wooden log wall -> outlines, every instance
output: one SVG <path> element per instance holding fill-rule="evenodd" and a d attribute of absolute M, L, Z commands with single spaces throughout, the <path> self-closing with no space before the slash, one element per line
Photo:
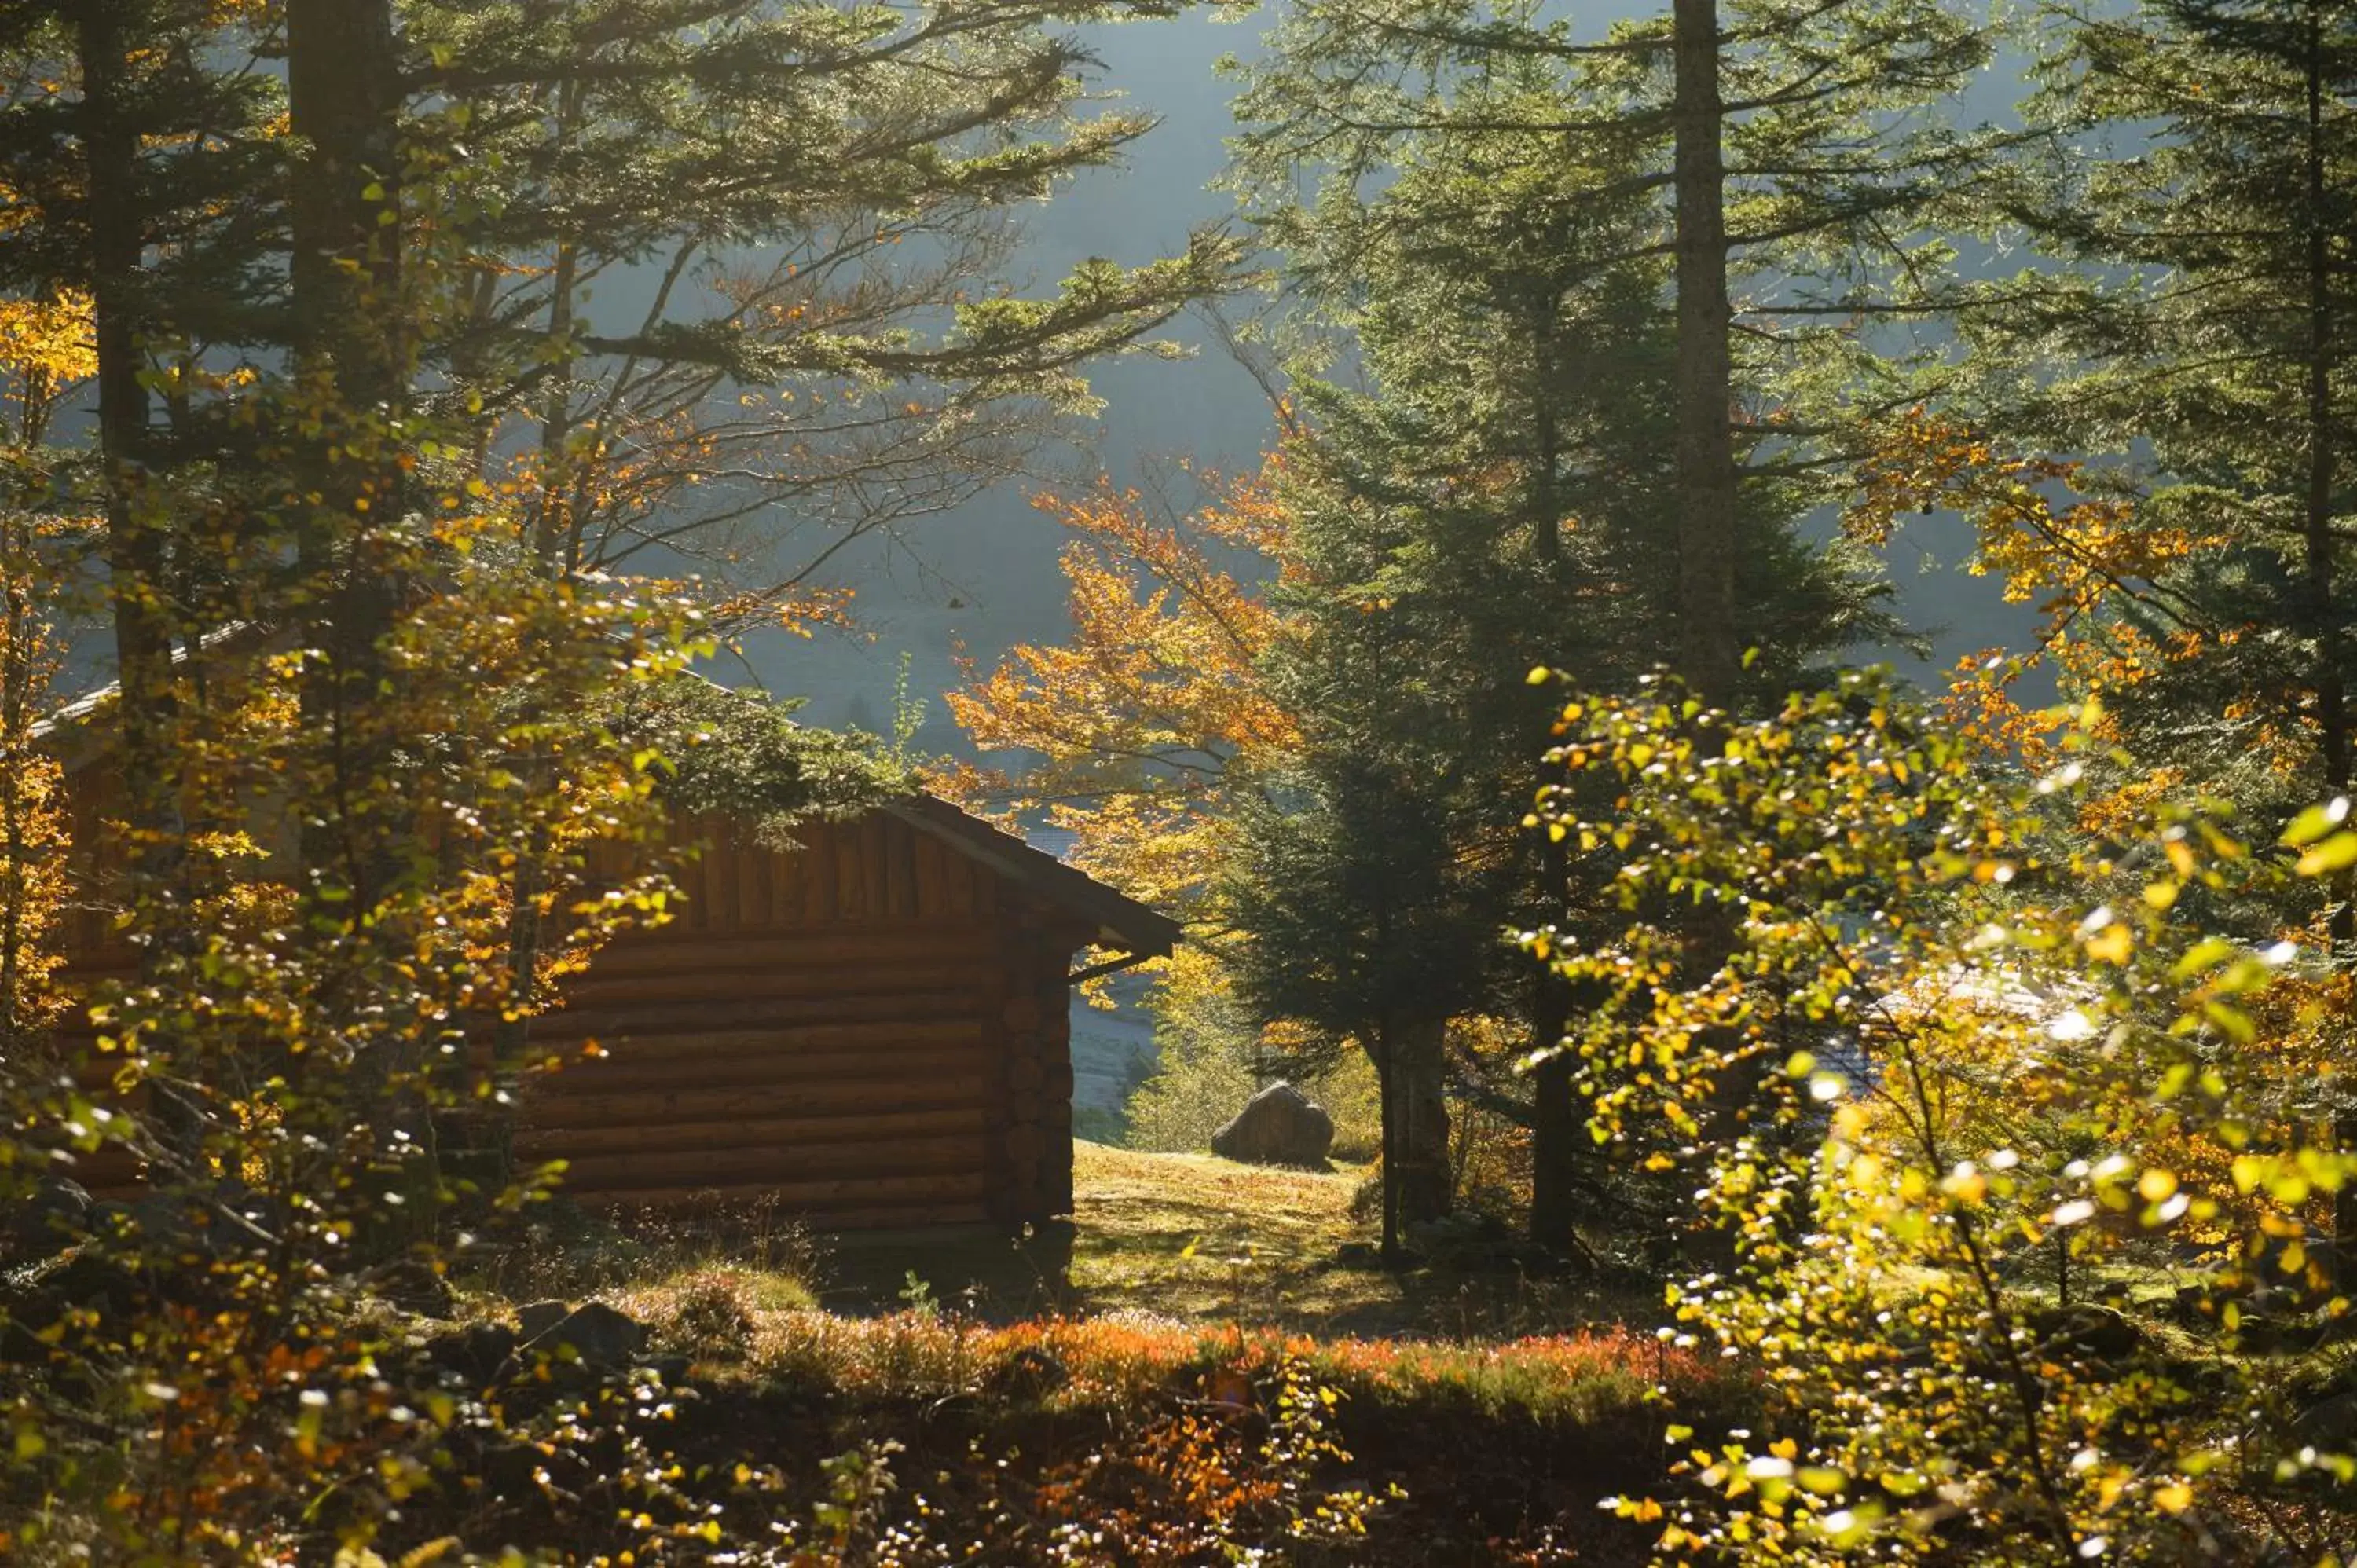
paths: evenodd
<path fill-rule="evenodd" d="M 1092 931 L 1038 906 L 962 851 L 882 812 L 855 822 L 804 828 L 798 853 L 768 851 L 720 818 L 686 819 L 677 831 L 709 846 L 677 874 L 685 904 L 667 928 L 621 939 L 566 984 L 563 1007 L 533 1021 L 530 1053 L 565 1063 L 525 1081 L 511 1141 L 518 1163 L 565 1160 L 565 1193 L 587 1204 L 621 1208 L 769 1202 L 821 1228 L 851 1229 L 991 1221 L 1013 1228 L 1071 1210 L 1071 1064 L 1065 972 Z M 70 933 L 78 979 L 133 967 L 100 910 Z M 120 1158 L 94 1163 L 84 1180 L 118 1188 L 136 1176 Z"/>
<path fill-rule="evenodd" d="M 1089 933 L 1037 917 L 1007 924 L 1000 943 L 1006 999 L 998 1017 L 1005 1030 L 1004 1068 L 1007 1112 L 1000 1160 L 1007 1203 L 1003 1223 L 1035 1221 L 1071 1212 L 1073 1073 L 1070 1051 L 1070 1004 L 1066 981 L 1074 950 Z"/>
<path fill-rule="evenodd" d="M 970 856 L 881 812 L 856 822 L 805 829 L 799 854 L 770 853 L 711 818 L 682 824 L 712 846 L 679 876 L 686 905 L 672 927 L 618 941 L 566 988 L 566 1006 L 533 1022 L 533 1045 L 568 1061 L 527 1087 L 513 1144 L 519 1160 L 565 1159 L 565 1191 L 584 1202 L 626 1206 L 770 1201 L 825 1229 L 994 1221 L 1013 1226 L 1070 1210 L 1070 1065 L 1061 979 L 1079 941 Z M 585 1060 L 578 1047 L 594 1038 L 607 1055 Z"/>

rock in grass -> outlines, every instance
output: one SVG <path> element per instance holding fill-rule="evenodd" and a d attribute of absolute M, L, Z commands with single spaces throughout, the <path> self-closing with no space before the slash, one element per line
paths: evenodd
<path fill-rule="evenodd" d="M 647 1326 L 610 1305 L 594 1301 L 583 1304 L 533 1339 L 543 1349 L 569 1345 L 587 1366 L 603 1369 L 619 1369 L 634 1364 L 650 1337 Z"/>
<path fill-rule="evenodd" d="M 520 1339 L 515 1331 L 497 1323 L 479 1323 L 457 1327 L 436 1336 L 425 1343 L 425 1353 L 432 1363 L 477 1385 L 490 1384 L 510 1369 Z"/>
<path fill-rule="evenodd" d="M 392 1305 L 415 1317 L 447 1321 L 456 1316 L 456 1298 L 440 1273 L 429 1264 L 418 1260 L 404 1260 L 381 1272 L 374 1283 L 376 1294 Z"/>
<path fill-rule="evenodd" d="M 1323 1166 L 1334 1136 L 1334 1124 L 1329 1113 L 1289 1082 L 1279 1081 L 1255 1094 L 1235 1117 L 1219 1130 L 1212 1138 L 1212 1152 L 1225 1158 L 1249 1164 L 1318 1168 Z"/>
<path fill-rule="evenodd" d="M 544 1300 L 522 1305 L 517 1311 L 521 1340 L 528 1343 L 538 1339 L 569 1316 L 573 1310 L 569 1303 L 560 1300 Z"/>
<path fill-rule="evenodd" d="M 1034 1402 L 1069 1385 L 1071 1380 L 1067 1367 L 1051 1353 L 1038 1347 L 1021 1347 L 992 1370 L 985 1380 L 985 1390 L 997 1399 Z"/>

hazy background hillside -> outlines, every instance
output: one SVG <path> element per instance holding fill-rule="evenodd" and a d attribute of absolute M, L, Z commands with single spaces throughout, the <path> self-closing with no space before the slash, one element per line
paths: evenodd
<path fill-rule="evenodd" d="M 1030 486 L 1008 485 L 951 515 L 912 526 L 895 541 L 871 540 L 837 558 L 830 579 L 856 589 L 860 636 L 770 637 L 747 646 L 747 662 L 715 673 L 811 699 L 803 716 L 815 723 L 889 729 L 900 657 L 909 659 L 909 695 L 928 704 L 919 746 L 939 751 L 960 744 L 938 693 L 955 680 L 952 652 L 961 644 L 986 667 L 1012 642 L 1060 638 L 1066 622 L 1057 558 L 1062 531 L 1029 505 Z M 1189 227 L 1232 211 L 1230 199 L 1204 188 L 1224 164 L 1229 85 L 1213 75 L 1220 56 L 1251 52 L 1265 16 L 1222 23 L 1200 13 L 1178 21 L 1096 29 L 1090 42 L 1103 63 L 1103 87 L 1163 120 L 1120 169 L 1086 175 L 1033 218 L 1029 283 L 1044 290 L 1074 262 L 1094 254 L 1132 264 L 1179 248 Z M 1182 321 L 1175 335 L 1195 346 L 1194 357 L 1178 363 L 1138 357 L 1098 371 L 1092 381 L 1106 404 L 1086 456 L 1120 481 L 1135 478 L 1142 460 L 1183 455 L 1205 468 L 1250 467 L 1270 438 L 1274 422 L 1264 392 L 1196 321 Z M 1942 668 L 1973 649 L 2017 640 L 2031 618 L 2026 607 L 2004 605 L 1996 584 L 1942 564 L 1963 557 L 1965 541 L 1951 520 L 1934 520 L 1899 543 L 1890 564 L 1909 622 L 1940 631 L 1933 664 Z M 2002 116 L 2014 92 L 2008 73 L 1991 73 L 1967 113 Z M 1902 666 L 1931 672 L 1894 650 Z M 1599 21 L 1620 7 L 1595 5 Z"/>
<path fill-rule="evenodd" d="M 860 540 L 831 559 L 821 582 L 855 590 L 857 630 L 803 639 L 780 633 L 757 637 L 711 668 L 717 679 L 807 699 L 806 722 L 889 733 L 903 657 L 909 696 L 925 710 L 916 746 L 928 753 L 963 748 L 939 694 L 957 681 L 953 657 L 962 648 L 986 669 L 1013 642 L 1059 639 L 1065 632 L 1060 529 L 1030 504 L 1041 482 L 1005 483 L 955 511 Z M 1047 294 L 1077 261 L 1102 255 L 1129 265 L 1180 251 L 1190 228 L 1232 215 L 1232 199 L 1205 188 L 1225 165 L 1231 85 L 1214 73 L 1220 57 L 1253 53 L 1268 11 L 1222 22 L 1200 11 L 1176 21 L 1092 28 L 1086 40 L 1102 63 L 1098 91 L 1162 121 L 1118 168 L 1084 174 L 1024 217 L 1030 236 L 1013 282 L 1021 292 Z M 1097 369 L 1091 381 L 1105 405 L 1080 448 L 1042 454 L 1041 462 L 1081 484 L 1099 471 L 1128 484 L 1158 459 L 1184 458 L 1201 470 L 1251 469 L 1274 435 L 1273 414 L 1262 387 L 1220 347 L 1204 323 L 1185 317 L 1165 334 L 1192 350 L 1180 361 L 1139 355 Z M 1860 650 L 1926 677 L 1972 649 L 2020 642 L 2032 618 L 2028 607 L 2004 605 L 1996 584 L 1953 569 L 1969 542 L 1952 518 L 1919 522 L 1896 545 L 1890 566 L 1908 623 L 1937 633 L 1933 661 L 1921 664 L 1899 650 Z M 66 684 L 73 690 L 113 678 L 112 635 L 102 623 L 73 628 Z M 602 279 L 597 314 L 628 321 L 654 283 L 651 271 Z M 2015 70 L 1988 72 L 1961 111 L 1965 119 L 2005 118 L 2017 91 Z M 1626 5 L 1584 1 L 1568 8 L 1600 27 Z M 89 417 L 88 408 L 69 408 L 60 421 L 69 429 Z"/>

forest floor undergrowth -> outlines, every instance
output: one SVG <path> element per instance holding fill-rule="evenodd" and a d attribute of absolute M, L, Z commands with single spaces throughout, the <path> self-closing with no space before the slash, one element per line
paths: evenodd
<path fill-rule="evenodd" d="M 1066 1278 L 1028 1251 L 975 1239 L 844 1241 L 771 1269 L 673 1251 L 656 1267 L 587 1290 L 651 1326 L 655 1348 L 691 1363 L 679 1434 L 692 1449 L 750 1434 L 815 1489 L 826 1456 L 886 1444 L 901 1501 L 920 1493 L 938 1525 L 981 1531 L 982 1561 L 1097 1561 L 1035 1556 L 1032 1550 L 1060 1530 L 1147 1531 L 1197 1528 L 1206 1498 L 1223 1498 L 1243 1537 L 1292 1540 L 1285 1559 L 1303 1563 L 1637 1563 L 1650 1532 L 1599 1510 L 1604 1497 L 1659 1484 L 1668 1413 L 1648 1395 L 1658 1385 L 1676 1390 L 1682 1409 L 1738 1409 L 1744 1391 L 1721 1367 L 1665 1345 L 1641 1305 L 1497 1263 L 1439 1256 L 1411 1271 L 1378 1267 L 1370 1228 L 1353 1202 L 1366 1172 L 1257 1169 L 1206 1155 L 1148 1154 L 1082 1144 Z M 1364 1493 L 1372 1498 L 1370 1538 L 1316 1546 L 1275 1520 L 1289 1503 Z M 1311 1389 L 1321 1435 L 1286 1460 L 1266 1447 Z M 1102 1561 L 1195 1562 L 1187 1551 Z"/>

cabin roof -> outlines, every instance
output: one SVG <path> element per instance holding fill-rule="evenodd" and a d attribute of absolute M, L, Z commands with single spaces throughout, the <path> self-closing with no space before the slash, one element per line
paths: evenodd
<path fill-rule="evenodd" d="M 1139 957 L 1167 957 L 1180 939 L 1180 924 L 940 797 L 920 793 L 888 801 L 879 810 L 980 863 L 1047 905 L 1087 919 L 1095 927 L 1095 942 Z M 62 753 L 70 767 L 102 743 L 103 731 L 88 723 L 112 704 L 119 687 L 110 682 L 55 710 L 34 727 L 36 735 Z M 267 629 L 248 622 L 219 628 L 190 648 L 183 644 L 173 650 L 176 665 L 230 648 L 266 640 Z"/>
<path fill-rule="evenodd" d="M 1142 957 L 1168 956 L 1180 938 L 1180 924 L 946 800 L 927 793 L 888 801 L 881 810 L 919 832 L 926 833 L 981 863 L 1044 902 L 1093 921 L 1098 943 Z"/>
<path fill-rule="evenodd" d="M 113 707 L 120 693 L 120 681 L 109 681 L 84 692 L 36 720 L 30 728 L 33 738 L 43 743 L 70 765 L 85 758 L 89 753 L 103 746 L 106 733 L 88 722 Z M 169 664 L 176 672 L 219 653 L 249 650 L 268 642 L 271 634 L 266 627 L 253 621 L 235 621 L 220 626 L 192 640 L 174 640 L 169 652 Z"/>

